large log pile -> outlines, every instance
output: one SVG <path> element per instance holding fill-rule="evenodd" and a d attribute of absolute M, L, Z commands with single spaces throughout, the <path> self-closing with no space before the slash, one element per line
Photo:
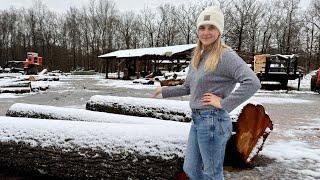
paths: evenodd
<path fill-rule="evenodd" d="M 85 110 L 38 105 L 22 104 L 14 104 L 8 111 L 6 115 L 32 117 L 32 118 L 0 117 L 0 164 L 29 173 L 43 173 L 53 177 L 83 179 L 91 178 L 98 179 L 174 179 L 182 170 L 183 154 L 185 150 L 190 123 L 176 122 L 176 118 L 172 121 L 164 121 L 157 119 L 142 117 L 126 116 Z M 229 141 L 226 150 L 225 165 L 244 165 L 251 164 L 256 158 L 272 128 L 272 123 L 268 115 L 266 115 L 262 105 L 249 103 L 245 103 L 230 114 L 234 124 L 234 134 Z M 190 115 L 189 109 L 184 109 L 183 106 L 188 106 L 188 102 L 157 99 L 150 99 L 157 107 L 142 107 L 149 105 L 146 99 L 132 98 L 126 106 L 130 104 L 130 110 L 135 108 L 150 109 L 150 113 L 159 112 L 154 108 L 175 110 L 180 118 Z M 96 96 L 89 101 L 98 102 L 103 105 L 103 96 Z M 121 101 L 120 97 L 115 97 L 117 103 Z M 34 118 L 45 118 L 47 119 L 32 119 Z"/>
<path fill-rule="evenodd" d="M 243 165 L 252 163 L 262 149 L 263 144 L 273 128 L 272 122 L 261 104 L 245 102 L 230 114 L 233 122 L 233 129 L 234 133 L 228 142 L 226 153 L 225 164 L 228 165 Z M 177 120 L 184 122 L 189 122 L 191 119 L 191 113 L 187 101 L 165 100 L 161 99 L 139 98 L 125 97 L 103 96 L 96 95 L 96 96 L 91 97 L 86 106 L 89 110 L 106 112 L 124 114 L 159 118 L 167 120 Z M 168 115 L 159 115 L 159 112 L 165 113 L 175 111 L 173 112 L 170 119 Z"/>
<path fill-rule="evenodd" d="M 55 77 L 42 75 L 37 75 L 29 76 L 25 75 L 22 75 L 13 77 L 9 76 L 3 76 L 7 78 L 0 82 L 0 93 L 14 93 L 18 94 L 25 93 L 36 92 L 40 90 L 43 91 L 47 90 L 50 87 L 47 85 L 35 83 L 33 82 L 38 81 L 59 81 L 59 77 Z"/>

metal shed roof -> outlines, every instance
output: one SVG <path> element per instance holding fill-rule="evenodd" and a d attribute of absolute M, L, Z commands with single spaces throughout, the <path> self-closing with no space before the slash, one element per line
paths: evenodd
<path fill-rule="evenodd" d="M 191 49 L 196 47 L 196 44 L 188 44 L 184 45 L 180 45 L 163 47 L 143 48 L 138 49 L 134 49 L 120 50 L 116 51 L 106 54 L 98 56 L 100 58 L 113 58 L 111 57 L 118 58 L 123 58 L 136 57 L 140 57 L 148 55 L 152 55 L 165 56 L 169 57 L 177 53 L 183 52 Z"/>

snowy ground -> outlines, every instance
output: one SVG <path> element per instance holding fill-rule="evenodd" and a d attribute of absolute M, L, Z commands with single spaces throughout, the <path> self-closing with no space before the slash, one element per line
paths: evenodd
<path fill-rule="evenodd" d="M 301 83 L 301 91 L 273 91 L 259 90 L 251 100 L 262 103 L 274 124 L 274 130 L 270 135 L 262 152 L 254 167 L 249 169 L 234 169 L 226 166 L 225 174 L 227 179 L 320 179 L 320 95 L 309 91 L 310 87 L 310 79 L 306 76 Z M 50 89 L 43 92 L 19 95 L 9 94 L 0 94 L 0 115 L 4 115 L 8 108 L 15 103 L 25 103 L 40 104 L 64 107 L 78 108 L 82 109 L 85 108 L 85 103 L 94 95 L 132 96 L 133 97 L 149 97 L 153 94 L 153 89 L 160 85 L 157 83 L 154 85 L 147 85 L 133 84 L 132 81 L 110 80 L 104 79 L 104 74 L 88 76 L 61 76 L 60 81 L 52 84 L 48 82 Z M 188 100 L 187 96 L 184 97 L 172 98 L 178 100 Z M 290 86 L 297 86 L 297 81 L 290 81 Z"/>

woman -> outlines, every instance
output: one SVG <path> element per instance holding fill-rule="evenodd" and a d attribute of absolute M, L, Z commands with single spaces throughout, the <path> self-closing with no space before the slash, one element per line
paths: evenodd
<path fill-rule="evenodd" d="M 163 98 L 187 95 L 190 95 L 190 105 L 192 112 L 192 123 L 190 131 L 184 164 L 184 170 L 191 180 L 210 179 L 219 180 L 224 179 L 223 174 L 223 166 L 226 144 L 232 133 L 232 124 L 228 112 L 230 112 L 243 102 L 249 98 L 261 87 L 259 79 L 241 58 L 230 48 L 221 42 L 221 36 L 223 32 L 224 22 L 224 16 L 218 5 L 206 8 L 199 16 L 197 20 L 197 26 L 198 42 L 191 62 L 189 66 L 189 70 L 184 84 L 180 86 L 157 88 L 153 96 L 155 97 L 162 93 Z M 240 83 L 240 87 L 232 93 L 236 83 Z"/>

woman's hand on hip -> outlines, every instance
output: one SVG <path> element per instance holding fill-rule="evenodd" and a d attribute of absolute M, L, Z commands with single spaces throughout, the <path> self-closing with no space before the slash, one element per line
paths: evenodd
<path fill-rule="evenodd" d="M 221 103 L 221 97 L 215 95 L 211 93 L 205 93 L 201 99 L 202 104 L 205 105 L 211 105 L 217 108 L 222 108 Z"/>
<path fill-rule="evenodd" d="M 156 98 L 160 93 L 161 95 L 162 89 L 162 87 L 157 87 L 154 92 L 154 94 L 150 97 L 152 98 Z"/>

